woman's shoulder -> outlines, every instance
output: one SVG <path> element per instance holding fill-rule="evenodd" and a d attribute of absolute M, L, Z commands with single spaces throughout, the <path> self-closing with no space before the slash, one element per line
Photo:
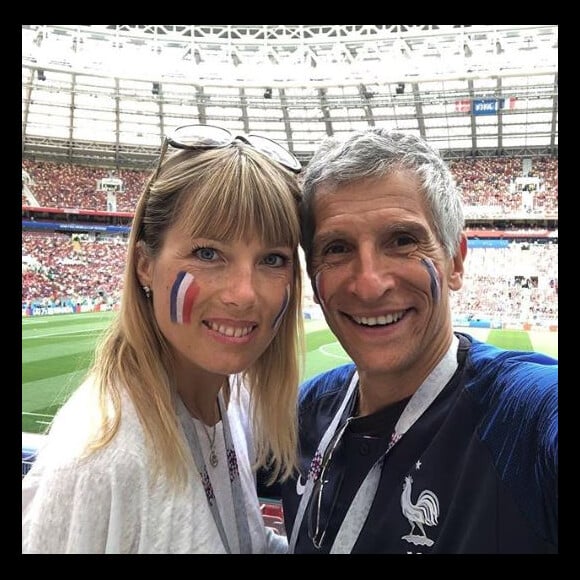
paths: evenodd
<path fill-rule="evenodd" d="M 113 457 L 117 458 L 121 454 L 140 454 L 144 448 L 144 435 L 133 404 L 128 396 L 121 395 L 121 415 L 119 427 L 114 437 L 104 446 L 96 452 L 88 452 L 102 428 L 103 418 L 99 410 L 99 394 L 93 382 L 89 378 L 76 389 L 54 417 L 44 443 L 36 461 L 62 466 L 101 462 L 106 465 Z"/>

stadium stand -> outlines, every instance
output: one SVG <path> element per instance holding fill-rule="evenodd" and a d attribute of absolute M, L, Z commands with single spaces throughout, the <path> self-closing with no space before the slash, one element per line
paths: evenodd
<path fill-rule="evenodd" d="M 558 277 L 557 270 L 557 158 L 534 159 L 531 167 L 539 185 L 529 208 L 524 207 L 522 192 L 514 191 L 513 185 L 522 174 L 522 159 L 455 160 L 450 164 L 466 203 L 467 225 L 471 242 L 465 286 L 461 292 L 453 294 L 456 312 L 464 319 L 502 320 L 506 322 L 550 326 L 557 324 L 558 307 L 557 302 Z M 22 294 L 24 314 L 26 309 L 89 306 L 96 308 L 117 303 L 122 293 L 122 266 L 130 217 L 125 215 L 125 226 L 114 226 L 119 223 L 117 212 L 92 212 L 96 183 L 106 175 L 106 169 L 27 162 L 22 165 L 35 183 L 31 189 L 44 206 L 65 212 L 61 214 L 46 214 L 42 209 L 24 205 Z M 124 188 L 127 210 L 132 209 L 147 176 L 142 170 L 120 173 L 131 176 L 130 184 Z M 82 218 L 101 218 L 103 225 L 79 220 L 78 210 L 86 211 Z M 66 220 L 56 222 L 54 215 Z M 39 215 L 49 219 L 33 219 Z M 116 227 L 111 234 L 106 229 Z M 490 210 L 483 216 L 483 208 Z"/>

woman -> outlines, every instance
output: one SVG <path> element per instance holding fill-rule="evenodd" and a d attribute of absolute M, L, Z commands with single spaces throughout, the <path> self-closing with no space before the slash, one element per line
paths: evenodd
<path fill-rule="evenodd" d="M 32 469 L 23 480 L 23 553 L 258 553 L 286 551 L 286 540 L 264 527 L 255 486 L 255 467 L 268 465 L 275 478 L 286 479 L 295 465 L 296 433 L 295 407 L 300 370 L 299 355 L 302 333 L 298 206 L 300 192 L 296 173 L 301 169 L 297 159 L 279 145 L 260 136 L 236 136 L 221 128 L 197 125 L 180 127 L 164 141 L 159 163 L 138 202 L 129 240 L 122 302 L 119 314 L 97 348 L 90 374 L 55 417 L 47 441 Z M 166 157 L 169 144 L 178 151 Z"/>

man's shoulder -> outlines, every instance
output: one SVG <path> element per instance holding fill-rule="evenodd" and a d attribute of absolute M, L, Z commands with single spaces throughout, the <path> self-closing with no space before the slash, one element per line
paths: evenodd
<path fill-rule="evenodd" d="M 557 406 L 558 377 L 558 360 L 539 352 L 510 350 L 474 340 L 469 350 L 468 379 L 467 388 L 475 398 L 485 405 L 507 404 L 508 399 L 512 404 L 505 407 L 506 413 L 510 408 L 513 412 L 514 405 L 523 409 L 544 408 L 547 403 L 550 408 Z"/>
<path fill-rule="evenodd" d="M 514 377 L 523 374 L 540 380 L 542 376 L 549 382 L 551 377 L 556 378 L 558 374 L 558 360 L 545 354 L 533 351 L 511 350 L 474 340 L 469 351 L 469 361 L 477 369 L 478 373 L 490 373 L 496 376 L 505 374 Z"/>
<path fill-rule="evenodd" d="M 320 373 L 313 376 L 303 382 L 300 388 L 299 400 L 300 406 L 308 405 L 324 397 L 328 397 L 342 392 L 348 386 L 348 382 L 355 371 L 355 367 L 354 363 L 350 362 Z"/>

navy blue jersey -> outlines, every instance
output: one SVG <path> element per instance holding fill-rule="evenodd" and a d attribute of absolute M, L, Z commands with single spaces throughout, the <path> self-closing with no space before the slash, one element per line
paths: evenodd
<path fill-rule="evenodd" d="M 502 350 L 457 332 L 459 338 L 458 369 L 432 404 L 387 455 L 376 495 L 367 519 L 353 548 L 352 553 L 434 553 L 511 554 L 554 553 L 558 552 L 558 484 L 557 467 L 558 401 L 557 397 L 558 361 L 538 353 Z M 307 530 L 317 522 L 317 506 L 313 501 L 304 514 L 295 553 L 328 553 L 354 495 L 373 464 L 384 453 L 395 424 L 408 400 L 403 400 L 369 416 L 351 419 L 328 464 L 323 492 L 320 496 L 319 527 L 325 530 L 325 540 L 319 550 L 314 547 Z M 339 407 L 355 369 L 350 363 L 311 378 L 301 386 L 299 410 L 300 432 L 300 477 L 288 480 L 281 487 L 287 534 L 290 538 L 303 486 L 320 439 Z M 351 415 L 356 396 L 345 410 L 341 424 Z"/>

